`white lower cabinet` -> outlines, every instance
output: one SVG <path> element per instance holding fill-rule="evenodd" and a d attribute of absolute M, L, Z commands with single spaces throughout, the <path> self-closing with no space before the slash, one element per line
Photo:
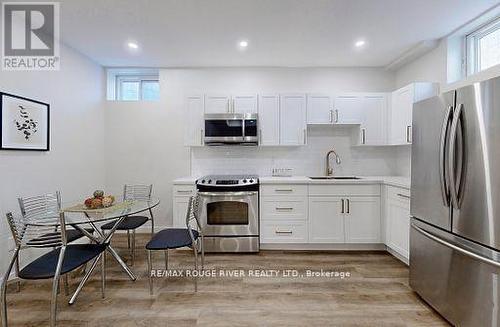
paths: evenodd
<path fill-rule="evenodd" d="M 261 243 L 307 243 L 308 240 L 307 235 L 307 223 L 304 221 L 290 222 L 278 221 L 274 221 L 264 221 L 261 225 Z"/>
<path fill-rule="evenodd" d="M 308 243 L 307 220 L 307 185 L 283 184 L 277 185 L 262 185 L 260 189 L 260 227 L 261 225 L 260 240 L 261 243 Z"/>
<path fill-rule="evenodd" d="M 344 226 L 344 215 L 342 211 L 342 203 L 343 199 L 340 197 L 334 197 L 329 196 L 325 197 L 309 197 L 309 241 L 312 243 L 344 243 L 345 239 Z"/>
<path fill-rule="evenodd" d="M 309 239 L 311 243 L 380 243 L 380 197 L 374 197 L 353 196 L 335 197 L 318 197 L 309 197 Z"/>
<path fill-rule="evenodd" d="M 386 222 L 385 226 L 386 244 L 390 249 L 398 254 L 406 263 L 409 259 L 409 245 L 410 223 L 410 208 L 409 191 L 405 189 L 388 186 L 386 192 Z"/>
<path fill-rule="evenodd" d="M 178 228 L 186 228 L 186 218 L 190 196 L 194 194 L 195 190 L 194 185 L 187 185 L 181 184 L 183 185 L 173 185 L 173 227 Z"/>
<path fill-rule="evenodd" d="M 380 197 L 350 197 L 345 201 L 347 201 L 345 217 L 345 238 L 347 243 L 378 243 L 381 241 L 380 204 Z"/>

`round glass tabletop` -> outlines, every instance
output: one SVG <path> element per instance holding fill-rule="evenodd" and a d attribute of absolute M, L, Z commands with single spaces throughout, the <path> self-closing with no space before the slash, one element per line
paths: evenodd
<path fill-rule="evenodd" d="M 85 224 L 90 222 L 100 222 L 117 219 L 124 216 L 134 215 L 151 209 L 157 206 L 160 202 L 160 200 L 156 198 L 152 198 L 149 200 L 137 200 L 120 202 L 106 208 L 94 209 L 87 209 L 83 204 L 74 204 L 71 206 L 63 206 L 62 212 L 64 212 L 66 225 Z M 40 226 L 55 225 L 59 225 L 59 219 L 53 219 L 58 217 L 54 217 L 52 213 L 51 217 L 47 216 L 43 217 L 37 216 L 36 218 L 24 219 L 23 222 L 27 225 L 36 225 Z"/>

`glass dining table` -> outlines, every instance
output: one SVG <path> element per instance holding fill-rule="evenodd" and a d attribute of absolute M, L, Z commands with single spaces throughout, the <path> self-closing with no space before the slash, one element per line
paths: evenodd
<path fill-rule="evenodd" d="M 111 239 L 116 231 L 119 224 L 128 216 L 134 215 L 146 211 L 150 212 L 153 208 L 159 205 L 160 200 L 156 198 L 152 198 L 149 200 L 136 200 L 120 202 L 106 208 L 94 209 L 88 209 L 82 204 L 73 204 L 62 209 L 60 213 L 64 217 L 65 225 L 70 226 L 80 231 L 93 242 L 100 244 L 110 243 Z M 76 290 L 69 301 L 69 304 L 73 304 L 83 287 L 90 277 L 98 263 L 98 260 L 94 260 L 90 267 L 86 272 L 79 284 Z M 108 245 L 107 250 L 111 255 L 119 264 L 131 280 L 135 281 L 136 277 L 132 270 L 126 265 L 121 257 L 111 245 Z M 97 226 L 108 221 L 114 221 L 113 227 L 105 232 Z M 44 219 L 36 219 L 36 221 L 23 220 L 26 225 L 44 225 Z M 54 226 L 54 219 L 47 219 L 47 224 Z M 87 227 L 91 225 L 92 231 Z"/>

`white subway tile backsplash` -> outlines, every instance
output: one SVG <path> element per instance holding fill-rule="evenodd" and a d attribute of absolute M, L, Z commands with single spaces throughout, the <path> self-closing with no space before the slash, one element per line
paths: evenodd
<path fill-rule="evenodd" d="M 399 175 L 397 164 L 401 159 L 401 155 L 396 147 L 359 147 L 353 146 L 353 136 L 360 127 L 352 126 L 314 126 L 308 128 L 308 142 L 307 146 L 287 147 L 257 147 L 235 146 L 211 147 L 200 147 L 192 148 L 191 156 L 192 164 L 192 175 L 221 174 L 237 174 L 250 173 L 265 176 L 271 176 L 273 168 L 287 168 L 292 169 L 294 175 L 325 175 L 326 163 L 325 158 L 327 151 L 334 148 L 341 158 L 342 162 L 339 166 L 335 162 L 333 166 L 336 175 Z"/>

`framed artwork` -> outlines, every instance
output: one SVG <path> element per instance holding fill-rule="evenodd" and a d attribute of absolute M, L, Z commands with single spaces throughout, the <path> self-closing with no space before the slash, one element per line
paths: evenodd
<path fill-rule="evenodd" d="M 1 122 L 0 139 L 0 150 L 20 150 L 43 151 L 49 151 L 50 146 L 49 142 L 50 134 L 50 105 L 42 102 L 6 93 L 0 92 L 0 118 Z"/>

